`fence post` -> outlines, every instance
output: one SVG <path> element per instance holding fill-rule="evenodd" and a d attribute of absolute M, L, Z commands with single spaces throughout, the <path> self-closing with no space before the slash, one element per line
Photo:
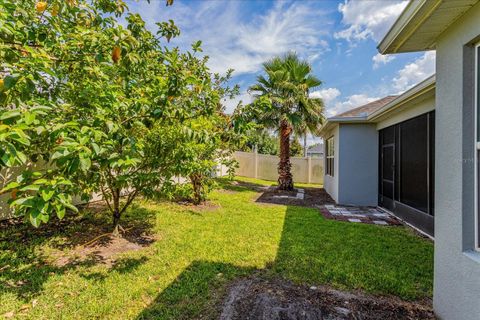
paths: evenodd
<path fill-rule="evenodd" d="M 307 174 L 308 178 L 308 183 L 311 183 L 311 156 L 308 156 L 307 159 L 307 164 L 308 176 Z"/>
<path fill-rule="evenodd" d="M 255 145 L 254 152 L 254 178 L 257 179 L 258 177 L 258 153 L 257 148 Z"/>

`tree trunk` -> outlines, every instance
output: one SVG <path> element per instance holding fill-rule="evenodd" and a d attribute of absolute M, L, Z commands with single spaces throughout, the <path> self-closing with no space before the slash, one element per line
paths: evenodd
<path fill-rule="evenodd" d="M 190 178 L 193 189 L 194 194 L 193 197 L 193 201 L 195 205 L 198 205 L 203 201 L 201 191 L 202 186 L 201 183 L 201 178 L 200 176 L 196 174 L 192 174 L 191 176 L 190 174 Z"/>
<path fill-rule="evenodd" d="M 290 136 L 292 129 L 290 125 L 286 120 L 282 120 L 280 124 L 280 161 L 278 165 L 278 171 L 279 175 L 278 182 L 278 189 L 291 191 L 294 187 L 293 182 L 291 171 L 290 152 Z"/>
<path fill-rule="evenodd" d="M 120 225 L 119 224 L 121 216 L 120 207 L 120 189 L 114 189 L 113 191 L 112 189 L 113 211 L 113 228 L 114 226 L 113 234 L 115 235 L 119 235 L 119 229 Z"/>

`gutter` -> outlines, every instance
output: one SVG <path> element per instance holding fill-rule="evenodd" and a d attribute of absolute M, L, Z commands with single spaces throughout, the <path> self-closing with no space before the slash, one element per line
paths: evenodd
<path fill-rule="evenodd" d="M 334 123 L 336 124 L 347 123 L 374 123 L 377 119 L 411 101 L 417 98 L 430 91 L 435 89 L 436 81 L 436 76 L 432 75 L 412 88 L 408 90 L 378 110 L 368 115 L 355 117 L 336 117 L 328 118 L 325 123 L 320 129 L 319 135 L 323 136 L 325 132 L 331 129 Z"/>

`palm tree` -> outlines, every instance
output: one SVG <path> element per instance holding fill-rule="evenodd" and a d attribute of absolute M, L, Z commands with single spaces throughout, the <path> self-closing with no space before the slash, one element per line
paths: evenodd
<path fill-rule="evenodd" d="M 323 122 L 323 100 L 309 97 L 309 90 L 322 84 L 318 78 L 311 74 L 312 68 L 308 61 L 300 60 L 295 53 L 289 53 L 281 57 L 275 57 L 262 65 L 266 75 L 257 76 L 257 83 L 248 88 L 255 98 L 254 102 L 263 110 L 257 113 L 257 121 L 267 127 L 272 128 L 278 128 L 280 140 L 280 160 L 278 166 L 278 190 L 293 190 L 293 181 L 291 172 L 290 153 L 290 137 L 293 131 L 305 128 L 313 130 Z"/>
<path fill-rule="evenodd" d="M 320 126 L 319 125 L 323 124 L 323 118 L 322 116 L 319 120 L 316 116 L 311 117 L 310 115 L 307 115 L 303 122 L 303 123 L 296 127 L 294 129 L 295 134 L 299 137 L 303 137 L 303 143 L 304 157 L 307 157 L 307 151 L 308 153 L 307 144 L 307 134 L 311 134 L 315 135 L 319 133 Z M 322 110 L 323 108 L 323 102 L 321 99 L 318 103 L 322 104 Z"/>

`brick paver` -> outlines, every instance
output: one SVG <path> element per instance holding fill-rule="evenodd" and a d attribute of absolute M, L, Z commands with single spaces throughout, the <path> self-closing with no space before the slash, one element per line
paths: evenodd
<path fill-rule="evenodd" d="M 377 208 L 371 207 L 340 206 L 340 205 L 327 204 L 322 206 L 317 206 L 325 217 L 329 219 L 339 220 L 348 222 L 357 223 L 363 223 L 379 225 L 399 225 L 402 223 L 393 216 L 382 210 Z"/>

